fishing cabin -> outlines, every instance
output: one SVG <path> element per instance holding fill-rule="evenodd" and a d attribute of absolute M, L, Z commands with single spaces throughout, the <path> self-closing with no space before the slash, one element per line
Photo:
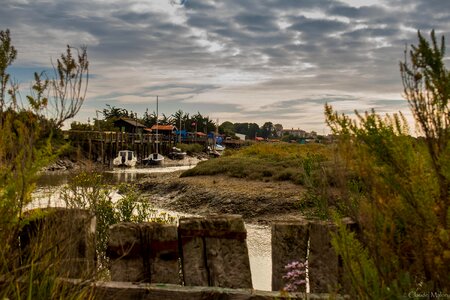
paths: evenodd
<path fill-rule="evenodd" d="M 120 132 L 131 133 L 135 133 L 139 134 L 143 132 L 146 127 L 144 124 L 140 123 L 136 120 L 131 118 L 125 118 L 123 117 L 113 122 L 114 126 L 115 127 L 120 129 Z"/>

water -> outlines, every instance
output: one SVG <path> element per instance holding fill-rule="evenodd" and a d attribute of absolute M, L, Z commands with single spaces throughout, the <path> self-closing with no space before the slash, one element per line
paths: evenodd
<path fill-rule="evenodd" d="M 271 291 L 271 276 L 272 272 L 271 257 L 271 234 L 269 226 L 246 224 L 247 234 L 247 241 L 252 277 L 253 289 Z M 69 179 L 76 174 L 70 173 L 55 173 L 51 174 L 45 174 L 39 179 L 36 190 L 33 194 L 34 201 L 25 208 L 30 209 L 40 207 L 64 207 L 65 205 L 59 196 L 63 185 L 68 183 Z M 180 167 L 171 167 L 136 169 L 116 169 L 104 172 L 104 175 L 109 182 L 114 183 L 128 183 L 133 182 L 149 174 L 171 172 L 192 168 L 194 166 L 184 166 Z M 181 216 L 193 216 L 182 212 L 169 211 L 155 207 L 156 211 L 166 213 L 177 218 Z M 111 197 L 112 201 L 118 200 L 121 196 L 111 189 Z"/>

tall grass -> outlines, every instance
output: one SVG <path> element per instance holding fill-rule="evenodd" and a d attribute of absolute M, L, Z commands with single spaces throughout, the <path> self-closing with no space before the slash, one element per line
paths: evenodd
<path fill-rule="evenodd" d="M 254 180 L 273 181 L 290 181 L 297 184 L 304 184 L 311 174 L 305 171 L 304 165 L 307 165 L 312 158 L 319 163 L 325 162 L 330 160 L 332 155 L 332 149 L 329 145 L 313 144 L 302 145 L 298 144 L 278 143 L 258 143 L 250 146 L 242 148 L 238 150 L 226 151 L 224 155 L 220 157 L 199 163 L 196 167 L 185 172 L 180 176 L 224 175 L 236 178 L 245 178 Z"/>

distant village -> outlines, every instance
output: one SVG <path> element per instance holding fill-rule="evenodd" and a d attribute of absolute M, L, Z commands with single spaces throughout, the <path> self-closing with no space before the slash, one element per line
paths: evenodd
<path fill-rule="evenodd" d="M 71 131 L 90 131 L 113 132 L 121 132 L 133 134 L 158 134 L 163 136 L 167 139 L 173 139 L 179 142 L 187 140 L 197 139 L 216 138 L 218 145 L 223 141 L 283 142 L 307 144 L 308 143 L 329 143 L 333 142 L 333 135 L 320 135 L 314 131 L 308 132 L 299 128 L 283 128 L 282 124 L 274 124 L 271 122 L 266 122 L 261 126 L 255 123 L 234 123 L 226 121 L 219 124 L 218 120 L 214 121 L 208 117 L 202 115 L 199 111 L 197 114 L 191 115 L 180 110 L 169 116 L 163 115 L 157 116 L 155 112 L 150 114 L 147 109 L 142 118 L 138 118 L 136 113 L 128 110 L 107 105 L 107 107 L 102 112 L 104 118 L 96 117 L 91 123 L 90 118 L 87 123 L 73 122 L 71 125 Z"/>

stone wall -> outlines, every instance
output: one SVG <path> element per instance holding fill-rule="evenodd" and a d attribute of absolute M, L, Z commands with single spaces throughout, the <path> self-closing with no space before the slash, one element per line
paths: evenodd
<path fill-rule="evenodd" d="M 175 225 L 164 225 L 156 223 L 122 223 L 114 225 L 110 228 L 110 237 L 107 254 L 111 261 L 111 280 L 116 281 L 183 284 L 190 286 L 211 286 L 233 288 L 252 288 L 250 267 L 246 239 L 246 232 L 243 220 L 240 216 L 229 215 L 225 216 L 211 216 L 203 218 L 180 218 L 178 229 Z"/>
<path fill-rule="evenodd" d="M 310 293 L 325 293 L 329 292 L 345 294 L 348 290 L 348 286 L 343 279 L 343 269 L 339 258 L 332 247 L 331 242 L 331 233 L 337 230 L 336 225 L 330 222 L 300 220 L 302 221 L 285 221 L 277 222 L 272 225 L 272 290 L 276 291 L 280 290 L 284 287 L 285 281 L 282 277 L 286 274 L 285 266 L 294 261 L 308 262 L 308 266 Z M 356 225 L 349 220 L 343 220 L 348 227 L 356 230 Z"/>
<path fill-rule="evenodd" d="M 242 217 L 234 215 L 214 215 L 216 216 L 180 218 L 178 226 L 155 223 L 122 223 L 111 226 L 107 254 L 111 261 L 110 270 L 111 278 L 115 283 L 94 283 L 97 293 L 105 293 L 105 299 L 114 299 L 111 294 L 119 290 L 126 295 L 145 293 L 143 299 L 157 299 L 157 295 L 173 295 L 173 299 L 197 299 L 196 296 L 214 295 L 223 299 L 283 299 L 286 294 L 270 293 L 263 297 L 263 292 L 255 294 L 252 289 L 251 275 L 246 238 L 247 234 Z M 91 278 L 96 269 L 95 262 L 95 219 L 88 211 L 73 209 L 50 209 L 30 212 L 28 223 L 20 233 L 21 263 L 25 263 L 36 256 L 52 259 L 59 262 L 57 269 L 58 276 L 68 278 Z M 309 281 L 311 297 L 319 294 L 328 292 L 345 294 L 348 288 L 342 278 L 342 266 L 331 245 L 331 233 L 337 229 L 333 223 L 314 221 L 280 221 L 272 225 L 272 291 L 281 291 L 285 283 L 282 277 L 286 272 L 284 268 L 289 262 L 308 260 Z M 157 284 L 171 288 L 159 290 L 152 285 L 153 292 L 134 284 L 130 285 L 124 282 Z M 354 224 L 347 221 L 347 226 L 355 228 Z M 122 299 L 134 299 L 128 296 Z"/>
<path fill-rule="evenodd" d="M 110 268 L 111 280 L 116 281 L 141 282 L 153 282 L 172 283 L 177 284 L 181 283 L 180 277 L 178 246 L 177 226 L 155 223 L 120 223 L 111 226 L 107 254 L 111 261 Z"/>
<path fill-rule="evenodd" d="M 205 218 L 181 218 L 179 224 L 179 234 L 182 252 L 182 260 L 184 279 L 185 285 L 196 286 L 212 286 L 234 288 L 252 288 L 250 266 L 246 241 L 246 230 L 241 216 L 231 215 L 225 216 L 213 216 Z"/>
<path fill-rule="evenodd" d="M 89 278 L 96 270 L 95 237 L 96 221 L 94 216 L 90 215 L 89 211 L 80 209 L 49 208 L 51 209 L 36 209 L 27 212 L 24 217 L 28 219 L 26 224 L 19 233 L 20 241 L 20 252 L 19 265 L 29 265 L 31 261 L 45 261 L 52 262 L 53 271 L 59 276 L 70 278 Z"/>

